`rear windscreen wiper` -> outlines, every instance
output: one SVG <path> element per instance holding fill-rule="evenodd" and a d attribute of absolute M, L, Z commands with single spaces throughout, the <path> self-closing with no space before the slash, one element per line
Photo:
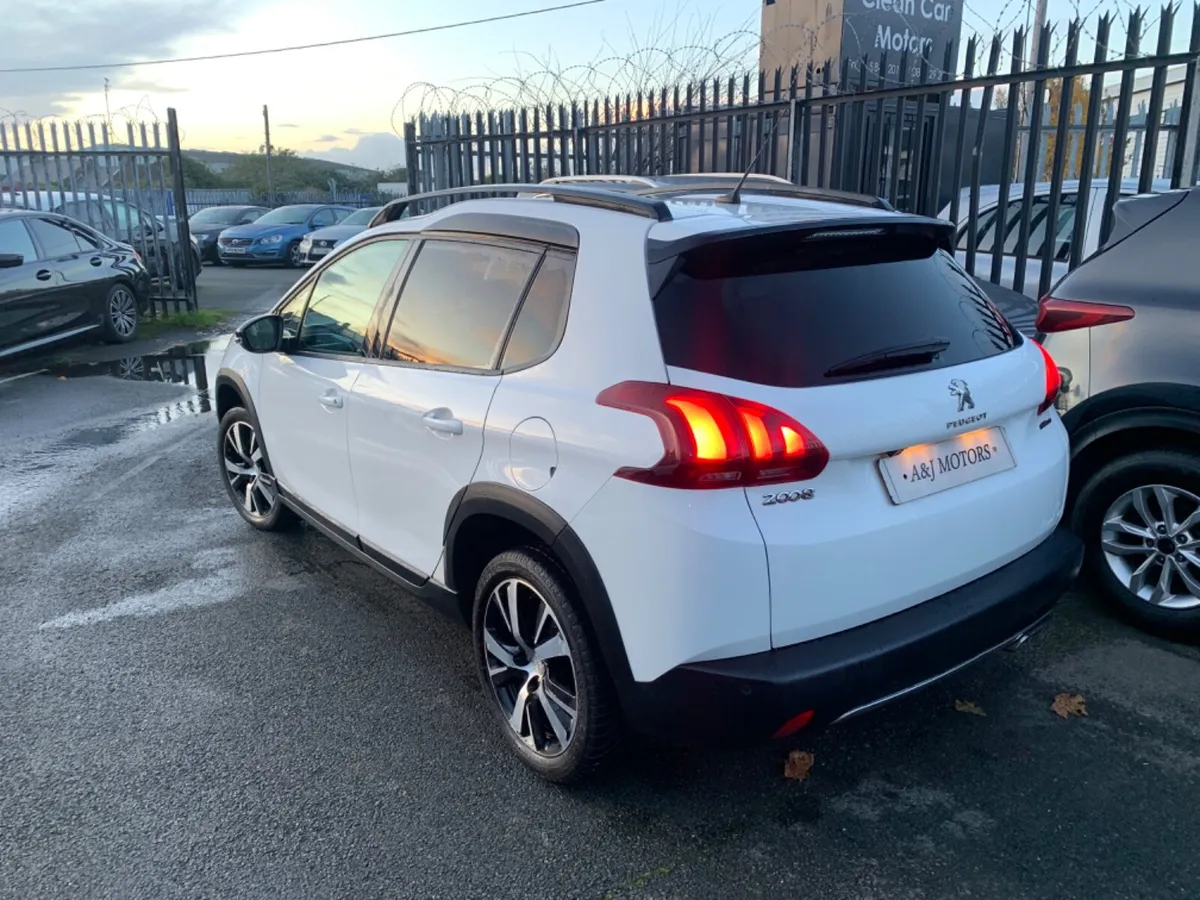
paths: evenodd
<path fill-rule="evenodd" d="M 887 348 L 858 356 L 831 366 L 823 375 L 827 377 L 867 373 L 924 364 L 931 362 L 950 346 L 950 340 L 932 339 L 926 341 Z"/>

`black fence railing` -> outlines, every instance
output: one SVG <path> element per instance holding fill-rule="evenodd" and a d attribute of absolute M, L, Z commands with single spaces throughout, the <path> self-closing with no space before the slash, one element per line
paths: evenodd
<path fill-rule="evenodd" d="M 952 80 L 936 80 L 931 73 L 954 71 L 956 47 L 942 60 L 911 65 L 907 53 L 889 69 L 889 53 L 879 57 L 680 86 L 548 107 L 423 116 L 405 126 L 410 194 L 489 183 L 531 183 L 563 175 L 649 175 L 747 170 L 778 175 L 800 184 L 864 192 L 885 197 L 899 209 L 947 218 L 959 225 L 958 254 L 970 273 L 1036 297 L 1100 245 L 1111 227 L 1113 205 L 1124 195 L 1196 184 L 1200 175 L 1200 5 L 1196 5 L 1186 49 L 1173 52 L 1177 6 L 1169 5 L 1159 13 L 1153 53 L 1144 53 L 1145 15 L 1138 9 L 1129 14 L 1123 51 L 1111 47 L 1114 19 L 1107 15 L 1087 29 L 1079 19 L 1068 24 L 1062 55 L 1051 64 L 1054 27 L 1044 28 L 1033 68 L 1022 68 L 1028 34 L 1022 30 L 986 43 L 986 64 L 975 70 L 985 44 L 973 37 L 965 47 L 966 70 Z M 1079 53 L 1084 36 L 1094 45 L 1090 62 Z M 917 72 L 913 81 L 877 74 Z M 1004 56 L 1015 61 L 1002 72 Z"/>
<path fill-rule="evenodd" d="M 0 123 L 0 207 L 21 207 L 61 213 L 83 222 L 111 238 L 135 247 L 152 275 L 152 315 L 196 309 L 195 262 L 186 221 L 177 222 L 167 214 L 184 195 L 176 114 L 171 108 L 166 126 L 128 123 L 121 136 L 106 123 L 26 122 Z"/>

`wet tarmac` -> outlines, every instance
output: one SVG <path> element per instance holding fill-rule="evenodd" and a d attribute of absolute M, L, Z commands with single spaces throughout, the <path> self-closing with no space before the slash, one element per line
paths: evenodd
<path fill-rule="evenodd" d="M 549 787 L 527 773 L 502 744 L 473 672 L 467 634 L 307 528 L 271 536 L 250 530 L 229 506 L 216 463 L 216 424 L 206 393 L 220 350 L 214 343 L 80 369 L 45 367 L 0 383 L 0 852 L 0 898 L 592 898 L 596 900 L 811 897 L 832 900 L 1195 898 L 1200 895 L 1200 707 L 1200 652 L 1143 636 L 1111 617 L 1082 587 L 1066 598 L 1051 625 L 1017 653 L 996 655 L 943 683 L 827 733 L 734 753 L 668 748 L 631 741 L 598 783 L 574 791 Z M 814 753 L 815 765 L 803 783 L 783 779 L 784 758 L 793 747 Z M 1061 719 L 1049 707 L 1060 691 L 1084 696 L 1088 715 Z"/>

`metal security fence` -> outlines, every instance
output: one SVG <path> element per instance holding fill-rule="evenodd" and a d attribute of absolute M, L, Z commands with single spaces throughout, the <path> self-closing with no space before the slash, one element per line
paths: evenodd
<path fill-rule="evenodd" d="M 1106 14 L 1091 27 L 1076 19 L 1067 28 L 1061 56 L 1051 65 L 1054 27 L 1042 30 L 1033 68 L 1022 66 L 1029 35 L 1023 30 L 987 42 L 967 41 L 964 70 L 958 78 L 937 80 L 935 73 L 955 71 L 955 46 L 937 61 L 892 54 L 687 85 L 540 108 L 421 116 L 405 127 L 410 193 L 490 183 L 531 183 L 562 175 L 654 175 L 747 170 L 778 175 L 800 184 L 876 194 L 902 210 L 945 216 L 960 226 L 959 253 L 971 273 L 1037 297 L 1100 243 L 1111 228 L 1112 205 L 1124 194 L 1195 184 L 1200 176 L 1200 4 L 1196 6 L 1186 51 L 1172 52 L 1177 6 L 1162 8 L 1151 53 L 1144 12 L 1130 13 L 1122 52 L 1112 46 L 1114 19 Z M 1095 46 L 1089 62 L 1080 53 L 1084 36 Z"/>
<path fill-rule="evenodd" d="M 62 213 L 85 223 L 113 239 L 133 246 L 143 258 L 152 276 L 154 302 L 149 306 L 152 315 L 196 309 L 194 258 L 186 221 L 173 219 L 169 212 L 184 200 L 177 118 L 172 108 L 166 125 L 129 123 L 120 136 L 105 123 L 46 121 L 0 123 L 0 206 L 14 206 Z"/>

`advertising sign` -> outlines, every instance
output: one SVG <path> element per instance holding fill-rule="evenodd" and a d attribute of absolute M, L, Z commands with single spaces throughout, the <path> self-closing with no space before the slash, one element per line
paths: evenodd
<path fill-rule="evenodd" d="M 908 83 L 919 82 L 922 57 L 928 55 L 928 81 L 936 81 L 955 73 L 942 73 L 947 46 L 953 46 L 952 66 L 957 64 L 956 54 L 963 21 L 962 0 L 844 0 L 841 55 L 849 60 L 851 84 L 858 84 L 864 57 L 872 80 L 878 76 L 881 54 L 887 52 L 887 71 L 884 76 L 889 83 L 901 80 L 900 68 L 904 52 L 908 53 L 908 71 L 903 76 Z"/>

